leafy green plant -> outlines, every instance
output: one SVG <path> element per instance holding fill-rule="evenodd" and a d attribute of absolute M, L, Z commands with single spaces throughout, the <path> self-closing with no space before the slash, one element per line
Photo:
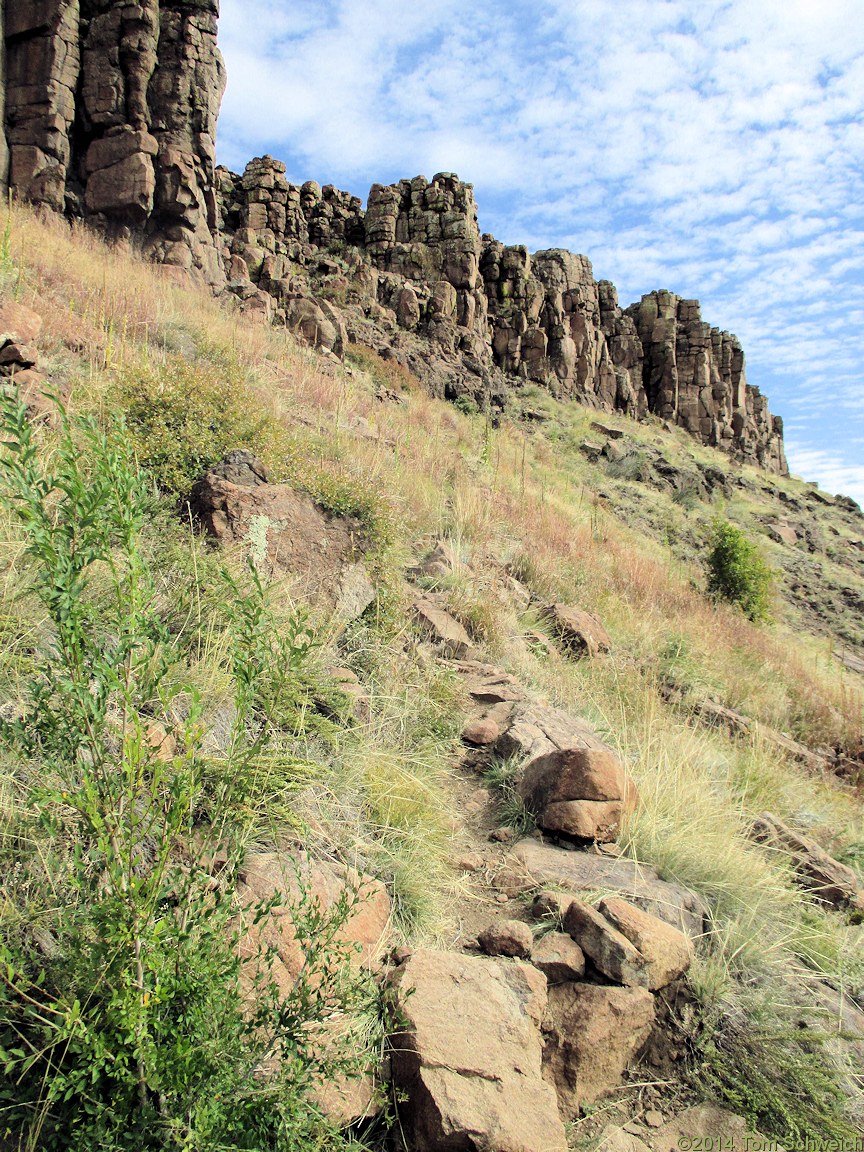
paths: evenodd
<path fill-rule="evenodd" d="M 5 398 L 2 405 L 1 501 L 20 524 L 30 568 L 30 592 L 43 605 L 47 623 L 23 699 L 0 718 L 0 741 L 14 759 L 16 787 L 30 823 L 17 874 L 5 889 L 0 932 L 0 1137 L 17 1139 L 19 1148 L 84 1149 L 330 1149 L 343 1144 L 314 1101 L 315 1082 L 357 1069 L 356 1044 L 322 1042 L 322 1020 L 369 997 L 361 979 L 347 975 L 348 951 L 337 936 L 358 897 L 351 887 L 325 912 L 298 877 L 295 896 L 247 903 L 238 917 L 237 883 L 254 794 L 281 686 L 301 670 L 312 640 L 302 618 L 280 635 L 271 626 L 261 582 L 253 568 L 248 589 L 226 580 L 232 641 L 227 663 L 234 689 L 234 719 L 226 750 L 218 764 L 204 753 L 201 700 L 176 686 L 171 638 L 159 615 L 156 585 L 140 542 L 151 496 L 122 426 L 105 431 L 90 419 L 71 420 L 58 403 L 59 435 L 50 452 L 36 439 L 19 398 Z M 273 975 L 274 948 L 255 930 L 281 901 L 290 916 L 305 960 L 290 995 L 282 995 Z"/>
<path fill-rule="evenodd" d="M 738 605 L 749 619 L 755 621 L 767 620 L 770 615 L 770 602 L 773 574 L 756 547 L 739 528 L 719 519 L 714 525 L 707 559 L 708 573 L 708 593 L 714 597 Z"/>

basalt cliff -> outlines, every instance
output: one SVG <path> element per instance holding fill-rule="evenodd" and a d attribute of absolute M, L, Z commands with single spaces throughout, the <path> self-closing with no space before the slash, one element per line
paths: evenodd
<path fill-rule="evenodd" d="M 0 7 L 0 109 L 6 133 L 0 133 L 0 182 L 7 181 L 15 195 L 137 241 L 155 260 L 195 273 L 251 310 L 290 327 L 305 341 L 338 355 L 349 339 L 405 364 L 437 395 L 473 402 L 494 412 L 504 407 L 509 391 L 528 381 L 589 406 L 641 418 L 651 413 L 746 462 L 786 474 L 782 421 L 769 412 L 766 398 L 746 380 L 743 349 L 736 338 L 702 320 L 699 303 L 661 289 L 622 309 L 613 284 L 595 280 L 589 259 L 560 249 L 531 253 L 523 246 L 507 246 L 480 231 L 472 186 L 447 173 L 371 188 L 367 202 L 331 186 L 289 183 L 282 163 L 267 157 L 252 160 L 241 177 L 215 166 L 215 133 L 226 74 L 217 45 L 218 0 L 6 0 Z"/>

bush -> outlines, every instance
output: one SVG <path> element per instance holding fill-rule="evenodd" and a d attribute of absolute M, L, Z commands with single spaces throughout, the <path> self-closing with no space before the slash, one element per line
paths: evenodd
<path fill-rule="evenodd" d="M 149 472 L 162 492 L 182 497 L 187 495 L 197 478 L 234 448 L 250 448 L 270 466 L 292 447 L 286 433 L 253 395 L 236 365 L 212 363 L 202 358 L 191 362 L 177 355 L 159 367 L 149 363 L 122 371 L 114 396 L 123 414 L 140 465 Z"/>
<path fill-rule="evenodd" d="M 741 530 L 728 522 L 718 521 L 714 525 L 707 562 L 709 575 L 708 591 L 711 596 L 739 605 L 751 621 L 764 621 L 770 617 L 770 602 L 773 574 L 756 547 Z"/>
<path fill-rule="evenodd" d="M 27 825 L 4 896 L 0 931 L 0 1142 L 12 1138 L 18 1147 L 73 1150 L 168 1149 L 201 1152 L 214 1148 L 310 1152 L 344 1145 L 315 1104 L 313 1084 L 356 1067 L 353 1035 L 344 1044 L 316 1045 L 325 1017 L 360 1004 L 365 988 L 345 971 L 346 951 L 335 939 L 356 898 L 350 891 L 327 913 L 302 888 L 287 904 L 306 963 L 290 995 L 281 996 L 272 975 L 273 950 L 263 943 L 248 966 L 241 966 L 235 889 L 279 694 L 279 676 L 288 684 L 302 669 L 311 639 L 301 620 L 280 634 L 274 628 L 254 569 L 247 588 L 227 580 L 230 645 L 224 661 L 234 690 L 233 723 L 222 754 L 205 753 L 201 703 L 176 673 L 173 641 L 158 613 L 157 583 L 140 545 L 149 492 L 122 427 L 106 433 L 90 420 L 70 421 L 60 409 L 61 433 L 51 451 L 36 443 L 23 403 L 4 400 L 0 500 L 22 527 L 32 593 L 47 617 L 22 700 L 0 715 L 0 741 L 13 759 L 13 778 Z M 278 902 L 274 899 L 246 909 L 247 920 L 262 921 Z M 253 995 L 244 997 L 240 978 L 251 982 Z"/>

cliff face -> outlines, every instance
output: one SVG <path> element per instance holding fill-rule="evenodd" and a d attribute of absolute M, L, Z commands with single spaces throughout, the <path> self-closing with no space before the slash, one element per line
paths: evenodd
<path fill-rule="evenodd" d="M 5 0 L 6 132 L 10 156 L 9 181 L 16 194 L 53 209 L 82 216 L 112 233 L 135 231 L 156 259 L 201 273 L 211 283 L 223 280 L 215 236 L 217 223 L 213 181 L 216 121 L 224 85 L 224 70 L 216 43 L 218 0 L 147 0 L 119 4 L 110 0 Z"/>
<path fill-rule="evenodd" d="M 765 398 L 745 381 L 743 352 L 736 338 L 702 322 L 698 303 L 661 290 L 622 310 L 613 284 L 595 281 L 588 258 L 557 249 L 534 253 L 480 234 L 472 186 L 447 173 L 371 188 L 366 209 L 358 198 L 329 186 L 289 184 L 282 164 L 267 157 L 251 161 L 242 177 L 214 167 L 216 124 L 226 76 L 216 42 L 219 0 L 0 0 L 0 122 L 5 98 L 5 134 L 0 131 L 0 186 L 6 170 L 14 194 L 91 222 L 111 234 L 136 235 L 152 258 L 198 274 L 217 287 L 227 286 L 243 303 L 287 324 L 313 343 L 339 350 L 347 337 L 404 361 L 437 394 L 502 406 L 509 389 L 527 381 L 602 410 L 617 410 L 638 418 L 650 412 L 688 429 L 697 438 L 776 472 L 786 472 L 781 421 L 770 415 Z"/>
<path fill-rule="evenodd" d="M 530 255 L 524 246 L 507 246 L 479 231 L 473 188 L 450 173 L 371 188 L 365 213 L 360 200 L 330 186 L 289 184 L 283 164 L 265 156 L 250 163 L 242 177 L 219 169 L 223 243 L 230 288 L 249 308 L 262 309 L 317 343 L 336 348 L 345 336 L 403 361 L 437 394 L 502 404 L 508 389 L 529 380 L 566 399 L 639 418 L 650 412 L 683 427 L 700 440 L 778 473 L 787 472 L 781 419 L 772 415 L 758 389 L 746 383 L 743 350 L 735 337 L 702 321 L 698 301 L 683 299 L 667 291 L 655 291 L 623 310 L 611 282 L 595 281 L 589 259 L 556 248 Z"/>

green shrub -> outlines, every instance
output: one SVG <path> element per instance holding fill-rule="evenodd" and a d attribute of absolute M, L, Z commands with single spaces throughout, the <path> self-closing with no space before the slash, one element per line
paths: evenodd
<path fill-rule="evenodd" d="M 770 615 L 770 602 L 773 574 L 756 547 L 741 530 L 729 523 L 717 520 L 714 525 L 707 562 L 708 568 L 708 593 L 714 597 L 738 605 L 749 619 L 755 621 L 767 620 Z"/>
<path fill-rule="evenodd" d="M 112 397 L 122 412 L 139 462 L 165 494 L 186 497 L 195 481 L 210 467 L 235 448 L 249 448 L 270 465 L 281 464 L 283 456 L 291 454 L 293 445 L 285 430 L 267 413 L 247 386 L 238 367 L 201 358 L 191 361 L 174 355 L 162 366 L 149 362 L 122 370 Z"/>
<path fill-rule="evenodd" d="M 0 939 L 0 1139 L 16 1141 L 16 1147 L 77 1150 L 168 1149 L 201 1152 L 215 1148 L 309 1152 L 345 1146 L 314 1101 L 313 1083 L 357 1068 L 357 1045 L 349 1031 L 343 1046 L 319 1044 L 324 1018 L 369 1000 L 364 984 L 346 973 L 346 951 L 335 939 L 357 898 L 349 889 L 328 913 L 304 891 L 285 901 L 307 961 L 290 995 L 281 995 L 272 974 L 273 950 L 264 943 L 241 973 L 236 882 L 282 681 L 289 683 L 303 667 L 311 640 L 301 619 L 281 633 L 274 629 L 254 570 L 248 588 L 226 582 L 230 638 L 225 662 L 234 692 L 233 721 L 222 756 L 205 753 L 201 703 L 171 667 L 175 648 L 158 612 L 157 582 L 139 543 L 148 508 L 148 486 L 121 427 L 107 433 L 85 418 L 70 422 L 61 408 L 59 444 L 37 444 L 23 403 L 3 401 L 0 500 L 22 528 L 31 592 L 45 610 L 46 622 L 22 700 L 0 717 L 0 742 L 12 759 L 13 778 L 29 835 L 18 840 L 16 866 L 4 887 Z M 151 726 L 158 721 L 177 743 L 167 754 L 154 745 Z M 258 924 L 280 902 L 274 899 L 247 907 L 246 917 Z M 252 998 L 242 995 L 241 974 L 252 982 Z"/>

